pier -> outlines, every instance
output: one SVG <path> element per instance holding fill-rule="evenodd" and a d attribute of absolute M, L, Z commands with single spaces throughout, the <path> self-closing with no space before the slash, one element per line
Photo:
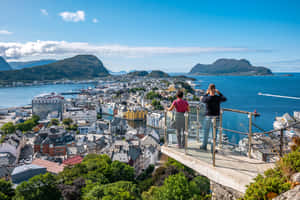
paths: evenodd
<path fill-rule="evenodd" d="M 213 126 L 211 135 L 211 144 L 209 145 L 207 150 L 200 150 L 201 142 L 200 138 L 202 126 L 200 122 L 200 115 L 201 111 L 197 107 L 197 113 L 186 113 L 185 118 L 186 123 L 184 135 L 185 137 L 185 146 L 181 149 L 171 141 L 169 141 L 170 135 L 176 133 L 170 126 L 172 119 L 172 113 L 168 112 L 165 112 L 164 138 L 165 144 L 161 147 L 161 152 L 167 156 L 172 158 L 192 169 L 198 173 L 208 178 L 215 183 L 229 188 L 241 194 L 245 193 L 247 187 L 258 174 L 262 174 L 267 170 L 274 167 L 276 162 L 284 153 L 288 152 L 287 146 L 284 142 L 284 138 L 283 131 L 300 123 L 299 121 L 285 128 L 266 132 L 254 132 L 254 130 L 262 130 L 253 123 L 253 118 L 260 115 L 257 113 L 231 109 L 222 109 L 221 113 L 219 126 L 217 126 L 216 119 L 213 120 Z M 225 112 L 236 113 L 234 114 L 243 115 L 247 121 L 247 132 L 243 132 L 239 130 L 235 130 L 227 129 L 222 122 Z M 258 149 L 254 137 L 264 136 L 268 137 L 268 135 L 275 132 L 280 134 L 277 142 L 271 142 L 272 149 L 271 153 L 266 153 L 264 149 Z M 224 134 L 230 132 L 236 134 L 241 134 L 246 139 L 247 143 L 245 144 L 246 149 L 243 153 L 236 150 L 237 145 L 224 140 Z M 266 161 L 266 157 L 272 156 L 276 159 Z M 258 159 L 257 153 L 262 153 L 261 159 Z M 217 128 L 219 132 L 217 135 Z"/>

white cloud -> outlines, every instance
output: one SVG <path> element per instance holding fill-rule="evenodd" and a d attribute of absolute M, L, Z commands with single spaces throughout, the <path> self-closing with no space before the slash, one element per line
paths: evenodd
<path fill-rule="evenodd" d="M 80 10 L 79 10 L 75 12 L 69 12 L 67 11 L 59 13 L 59 14 L 62 18 L 65 21 L 70 22 L 74 22 L 85 21 L 85 12 Z"/>
<path fill-rule="evenodd" d="M 14 34 L 12 32 L 5 30 L 0 30 L 0 35 L 9 35 Z"/>
<path fill-rule="evenodd" d="M 95 18 L 91 21 L 94 23 L 98 23 L 98 19 L 96 18 Z"/>
<path fill-rule="evenodd" d="M 48 13 L 46 9 L 40 9 L 41 13 L 46 16 L 48 16 Z"/>
<path fill-rule="evenodd" d="M 110 56 L 126 57 L 128 58 L 143 57 L 155 55 L 198 55 L 204 53 L 210 53 L 243 52 L 256 52 L 261 50 L 253 50 L 245 48 L 237 48 L 215 47 L 157 47 L 136 47 L 132 46 L 112 45 L 95 45 L 87 43 L 81 42 L 52 41 L 38 41 L 33 42 L 19 43 L 4 42 L 0 42 L 0 56 L 10 59 L 16 59 L 30 57 L 56 57 L 69 56 L 77 54 L 92 54 L 103 57 Z"/>

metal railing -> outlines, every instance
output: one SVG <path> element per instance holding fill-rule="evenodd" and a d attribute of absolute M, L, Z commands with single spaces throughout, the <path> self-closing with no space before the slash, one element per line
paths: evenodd
<path fill-rule="evenodd" d="M 275 129 L 270 131 L 258 132 L 253 132 L 253 126 L 259 130 L 264 130 L 253 122 L 253 118 L 261 115 L 255 112 L 251 112 L 233 109 L 223 108 L 220 113 L 219 120 L 219 126 L 217 127 L 216 117 L 212 119 L 212 163 L 214 167 L 216 164 L 216 160 L 217 138 L 217 128 L 219 131 L 219 141 L 218 148 L 221 150 L 223 147 L 223 141 L 222 139 L 224 131 L 249 137 L 248 138 L 248 150 L 247 154 L 249 158 L 253 158 L 252 157 L 253 136 L 260 135 L 269 135 L 275 132 L 280 132 L 279 145 L 279 153 L 274 143 L 271 143 L 272 147 L 277 153 L 280 158 L 283 155 L 284 149 L 283 150 L 284 144 L 284 131 L 295 126 L 296 125 L 300 124 L 300 120 L 288 126 L 284 127 L 280 129 Z M 238 130 L 235 130 L 223 127 L 224 115 L 225 112 L 236 113 L 240 114 L 247 115 L 248 119 L 248 124 L 246 132 Z M 196 141 L 200 143 L 200 130 L 201 126 L 200 121 L 200 107 L 198 106 L 196 110 L 196 114 L 185 113 L 185 125 L 184 136 L 185 138 L 184 151 L 187 155 L 188 151 L 188 139 L 190 131 L 189 126 L 190 118 L 188 117 L 192 115 L 196 119 L 193 121 L 196 125 Z M 165 144 L 163 145 L 168 145 L 169 141 L 168 140 L 168 128 L 167 124 L 168 118 L 167 112 L 165 112 L 164 131 L 164 138 Z"/>

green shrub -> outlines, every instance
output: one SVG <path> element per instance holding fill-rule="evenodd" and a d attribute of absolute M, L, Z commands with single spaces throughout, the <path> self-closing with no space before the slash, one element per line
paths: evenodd
<path fill-rule="evenodd" d="M 264 175 L 259 174 L 254 180 L 254 182 L 250 184 L 247 188 L 244 198 L 244 200 L 266 200 L 268 199 L 268 195 L 272 193 L 280 194 L 290 189 L 290 183 L 288 183 L 286 178 L 284 177 L 280 168 L 273 168 L 275 169 L 270 169 L 265 172 Z"/>
<path fill-rule="evenodd" d="M 300 152 L 298 151 L 292 151 L 291 153 L 284 155 L 284 156 L 279 163 L 279 164 L 281 168 L 285 174 L 285 175 L 289 177 L 289 176 L 293 174 L 293 173 L 300 172 Z"/>

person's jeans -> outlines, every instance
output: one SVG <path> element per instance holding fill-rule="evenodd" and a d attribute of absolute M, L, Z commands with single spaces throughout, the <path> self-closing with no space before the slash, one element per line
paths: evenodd
<path fill-rule="evenodd" d="M 204 138 L 203 136 L 202 146 L 199 148 L 206 150 L 207 148 L 207 146 L 209 134 L 211 132 L 213 136 L 213 120 L 215 117 L 216 121 L 216 137 L 217 139 L 217 135 L 219 127 L 219 117 L 217 116 L 206 116 L 204 122 Z M 213 143 L 211 143 L 211 151 L 212 149 Z"/>

